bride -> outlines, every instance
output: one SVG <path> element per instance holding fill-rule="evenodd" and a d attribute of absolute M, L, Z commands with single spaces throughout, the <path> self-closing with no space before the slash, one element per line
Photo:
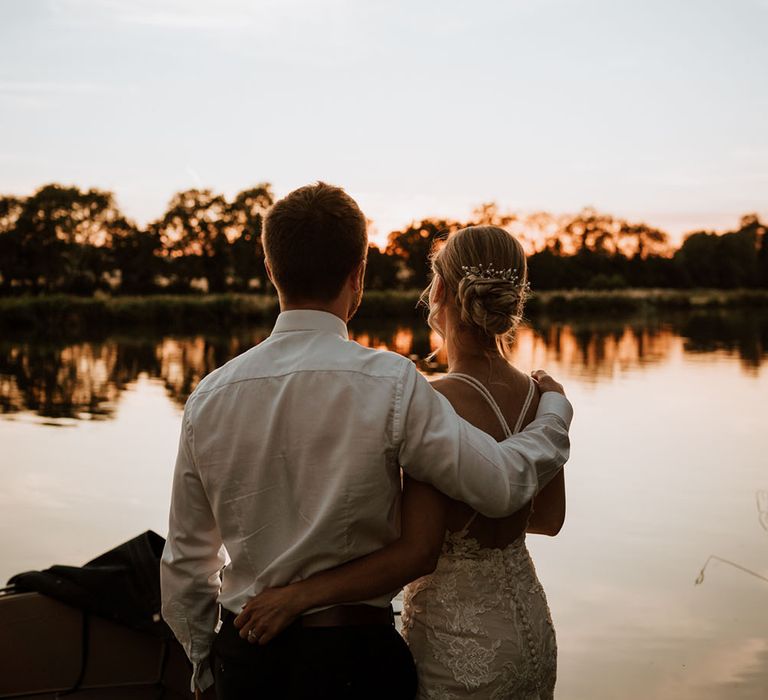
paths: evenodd
<path fill-rule="evenodd" d="M 236 622 L 242 636 L 265 644 L 296 617 L 311 608 L 365 599 L 394 589 L 411 581 L 404 591 L 403 632 L 416 662 L 419 679 L 418 697 L 427 700 L 450 700 L 462 698 L 553 698 L 556 675 L 556 641 L 546 598 L 526 547 L 526 533 L 558 534 L 565 515 L 565 483 L 561 472 L 528 505 L 507 518 L 489 519 L 425 484 L 404 478 L 400 538 L 378 552 L 288 586 L 263 591 L 248 603 Z M 429 324 L 444 340 L 449 373 L 432 383 L 462 417 L 500 440 L 523 428 L 535 415 L 539 397 L 535 381 L 508 363 L 510 346 L 521 319 L 528 286 L 525 254 L 519 242 L 505 230 L 491 226 L 472 226 L 452 234 L 432 260 L 433 279 L 424 294 L 429 304 Z"/>

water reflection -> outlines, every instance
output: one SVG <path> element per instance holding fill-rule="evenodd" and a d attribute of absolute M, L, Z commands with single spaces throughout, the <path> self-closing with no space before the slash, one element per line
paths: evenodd
<path fill-rule="evenodd" d="M 686 338 L 686 351 L 691 352 L 703 353 L 721 350 L 729 352 L 737 352 L 745 366 L 758 369 L 768 352 L 768 324 L 766 311 L 755 311 L 736 314 L 730 313 L 708 314 L 696 314 L 685 317 L 680 334 Z"/>
<path fill-rule="evenodd" d="M 132 379 L 119 360 L 120 351 L 118 343 L 78 343 L 63 347 L 49 344 L 3 342 L 0 354 L 0 406 L 5 413 L 29 409 L 42 416 L 57 417 L 102 417 L 110 415 L 115 402 L 126 383 Z"/>
<path fill-rule="evenodd" d="M 47 338 L 6 338 L 0 342 L 0 411 L 7 416 L 24 410 L 52 419 L 110 419 L 122 390 L 143 375 L 162 381 L 172 399 L 181 406 L 203 376 L 268 336 L 270 328 L 261 327 L 236 330 L 230 335 L 163 336 L 143 334 L 88 338 L 74 343 Z M 722 352 L 738 356 L 746 372 L 755 373 L 768 355 L 768 313 L 751 311 L 620 320 L 601 318 L 568 322 L 550 322 L 540 319 L 521 329 L 516 344 L 514 361 L 524 368 L 557 366 L 561 372 L 598 382 L 639 366 L 664 362 L 677 355 Z M 352 323 L 349 336 L 366 346 L 389 349 L 412 358 L 427 373 L 444 370 L 444 357 L 440 352 L 433 362 L 426 359 L 439 345 L 439 340 L 424 324 L 412 325 L 385 323 Z"/>

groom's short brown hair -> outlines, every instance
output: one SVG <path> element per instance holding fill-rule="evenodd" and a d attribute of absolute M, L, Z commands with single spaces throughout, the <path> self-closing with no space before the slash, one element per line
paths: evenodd
<path fill-rule="evenodd" d="M 366 256 L 368 246 L 365 217 L 356 203 L 343 189 L 321 182 L 296 189 L 276 203 L 267 214 L 262 235 L 263 247 L 271 269 L 274 282 L 282 294 L 291 300 L 314 300 L 329 301 L 337 297 L 350 273 Z"/>

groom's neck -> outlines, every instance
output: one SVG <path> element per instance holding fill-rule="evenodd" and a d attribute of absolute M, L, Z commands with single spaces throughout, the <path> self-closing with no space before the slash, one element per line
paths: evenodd
<path fill-rule="evenodd" d="M 348 319 L 349 304 L 347 300 L 340 297 L 330 301 L 308 300 L 289 300 L 279 296 L 280 311 L 303 310 L 307 310 L 322 311 L 336 315 L 346 324 Z"/>

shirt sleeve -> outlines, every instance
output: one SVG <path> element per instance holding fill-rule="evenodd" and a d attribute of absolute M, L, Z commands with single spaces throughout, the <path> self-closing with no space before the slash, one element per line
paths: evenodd
<path fill-rule="evenodd" d="M 183 647 L 194 667 L 191 689 L 205 690 L 214 683 L 208 660 L 219 617 L 217 600 L 221 583 L 220 572 L 225 563 L 225 553 L 217 526 L 195 464 L 193 454 L 193 438 L 185 411 L 174 473 L 168 535 L 161 560 L 162 615 Z"/>
<path fill-rule="evenodd" d="M 535 419 L 522 431 L 501 442 L 459 417 L 446 398 L 434 390 L 411 364 L 405 371 L 396 403 L 393 435 L 399 450 L 399 460 L 404 471 L 417 480 L 428 482 L 450 497 L 466 503 L 487 517 L 504 517 L 518 510 L 533 498 L 539 489 L 551 480 L 568 459 L 570 445 L 568 432 L 572 416 L 572 407 L 564 396 L 550 391 L 542 395 Z"/>

